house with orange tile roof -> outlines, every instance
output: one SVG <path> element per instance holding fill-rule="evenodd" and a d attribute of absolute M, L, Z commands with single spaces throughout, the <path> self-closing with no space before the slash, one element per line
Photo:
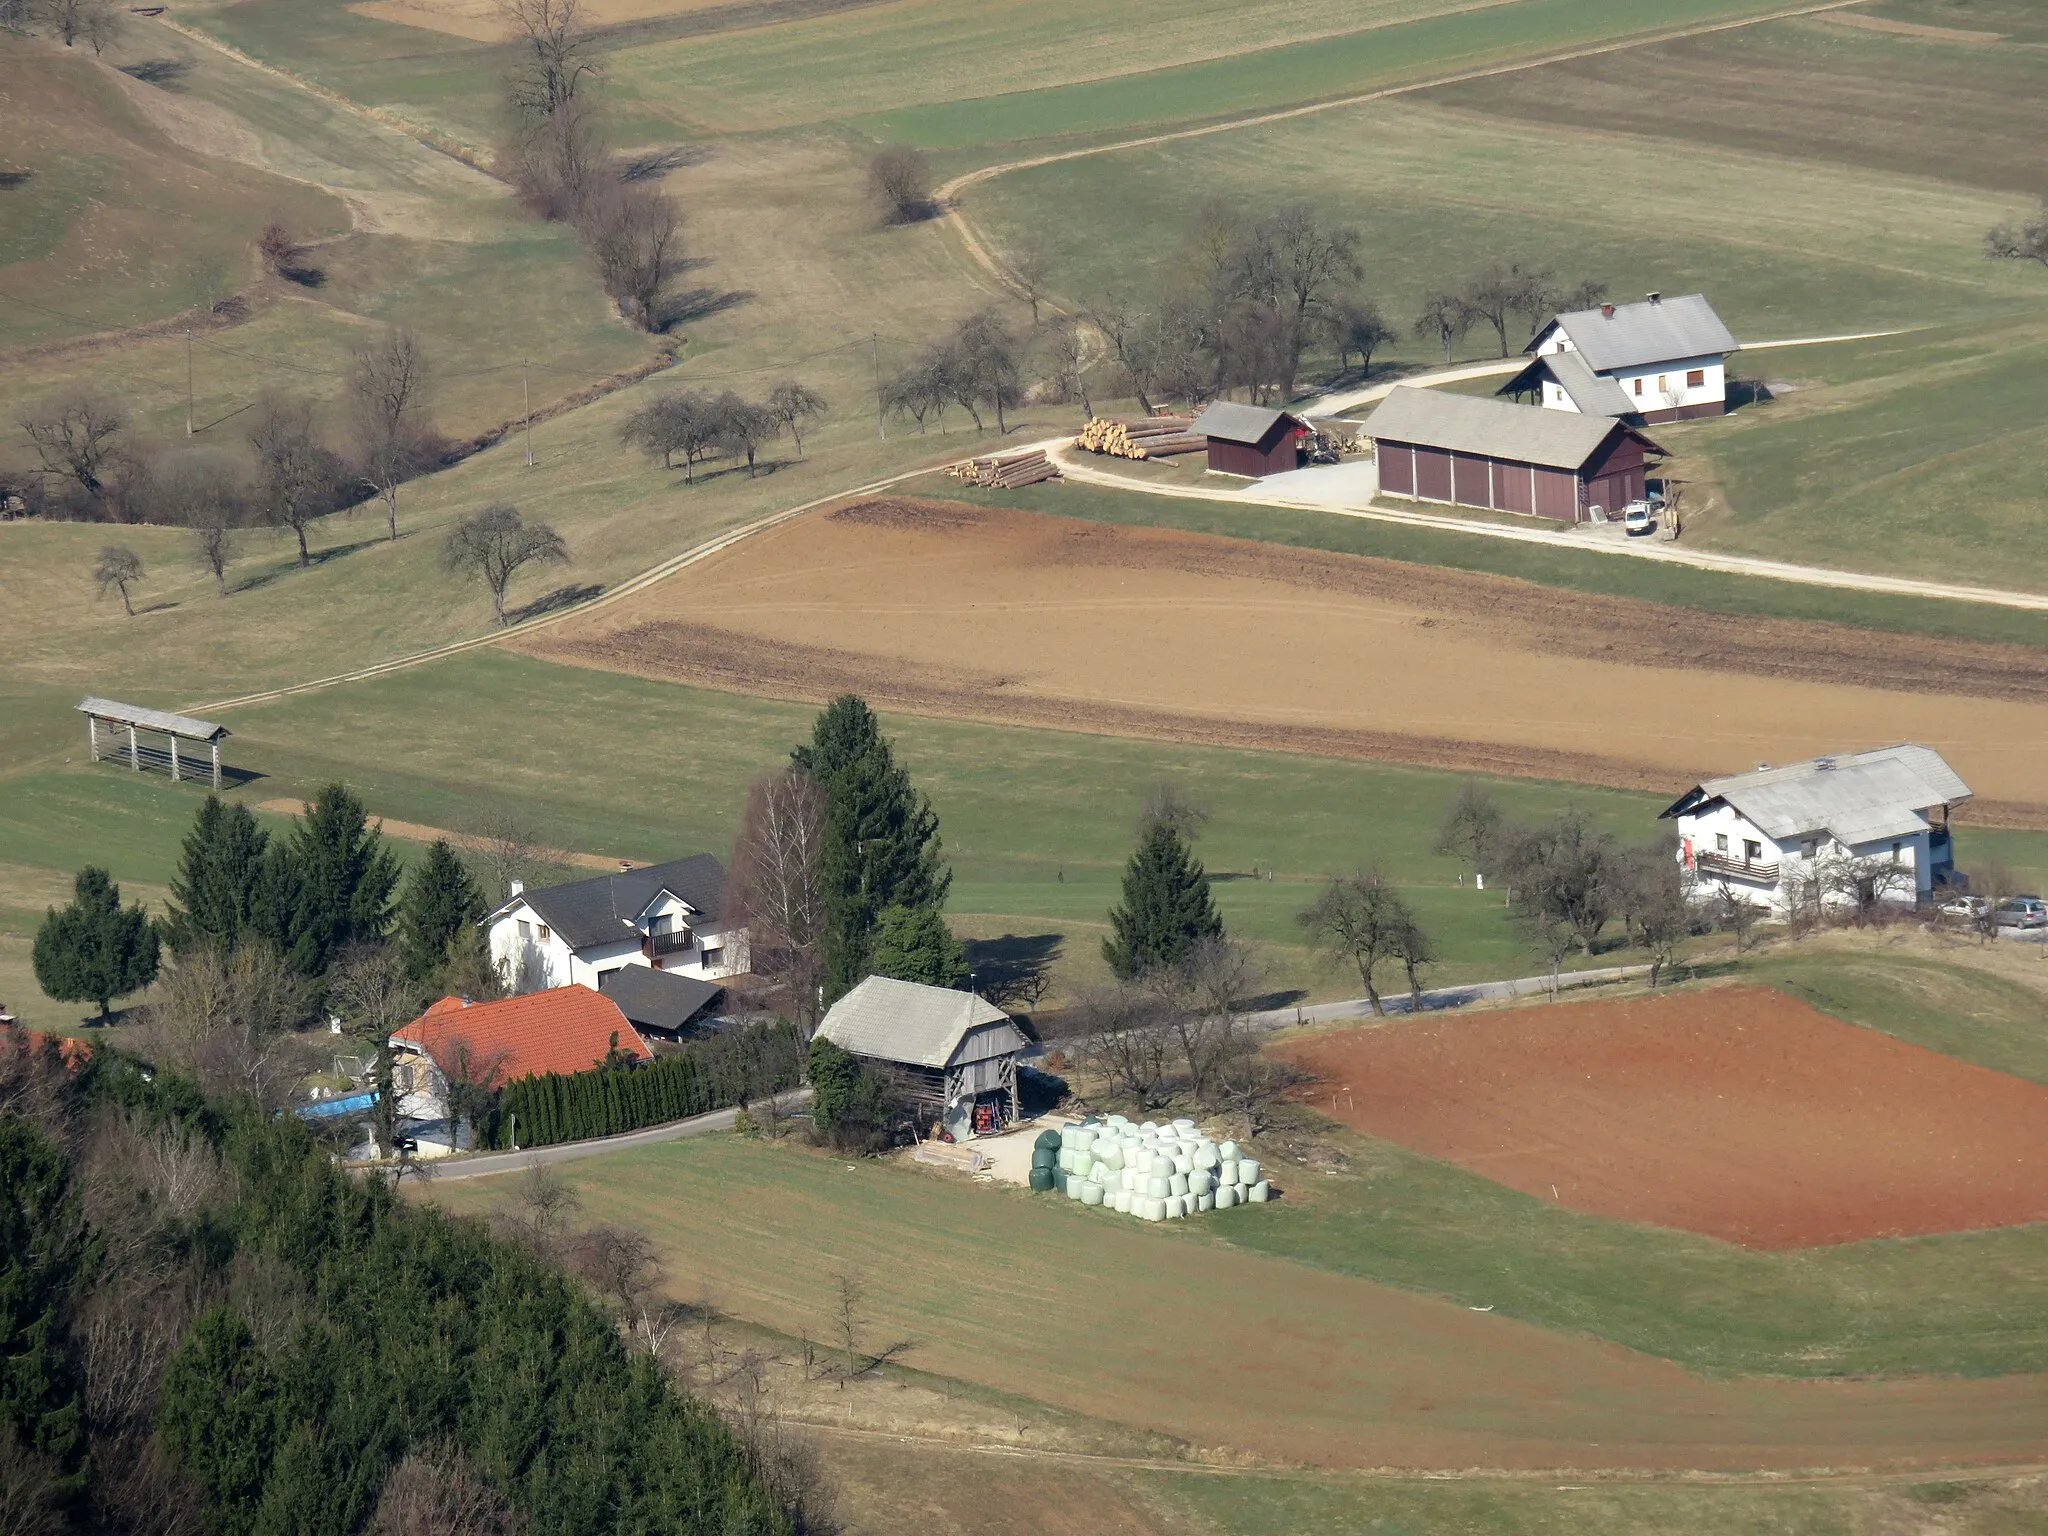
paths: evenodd
<path fill-rule="evenodd" d="M 491 1093 L 520 1078 L 548 1073 L 569 1074 L 589 1070 L 610 1058 L 646 1063 L 654 1054 L 614 1001 L 589 986 L 574 984 L 491 1002 L 473 1002 L 461 997 L 445 997 L 389 1038 L 393 1051 L 393 1086 L 400 1122 L 409 1122 L 406 1133 L 419 1141 L 422 1155 L 443 1155 L 459 1146 L 450 1113 L 451 1086 L 469 1085 Z"/>

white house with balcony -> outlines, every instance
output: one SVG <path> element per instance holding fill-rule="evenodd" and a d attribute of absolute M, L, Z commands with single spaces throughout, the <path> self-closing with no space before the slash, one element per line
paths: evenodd
<path fill-rule="evenodd" d="M 745 927 L 729 920 L 725 912 L 726 872 L 719 860 L 707 853 L 541 889 L 514 888 L 508 901 L 485 919 L 493 960 L 518 993 L 577 984 L 604 990 L 610 977 L 627 967 L 647 967 L 700 982 L 746 973 L 750 960 Z"/>
<path fill-rule="evenodd" d="M 1702 899 L 1725 892 L 1784 918 L 1803 900 L 1841 907 L 1862 899 L 1905 905 L 1921 904 L 1954 873 L 1950 812 L 1972 794 L 1937 751 L 1922 745 L 1904 744 L 1794 763 L 1701 782 L 1661 813 L 1677 825 L 1680 859 Z"/>
<path fill-rule="evenodd" d="M 1557 315 L 1542 328 L 1524 350 L 1533 360 L 1499 391 L 1550 409 L 1653 423 L 1724 414 L 1726 407 L 1726 361 L 1739 345 L 1702 294 L 1669 298 L 1653 292 L 1640 303 L 1612 304 Z"/>

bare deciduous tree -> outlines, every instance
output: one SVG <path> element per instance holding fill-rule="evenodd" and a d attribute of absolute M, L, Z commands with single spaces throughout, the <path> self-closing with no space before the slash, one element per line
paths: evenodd
<path fill-rule="evenodd" d="M 566 563 L 570 557 L 566 543 L 547 523 L 526 523 L 516 507 L 499 503 L 460 520 L 443 546 L 443 565 L 449 571 L 482 579 L 490 592 L 498 624 L 506 624 L 505 595 L 512 577 L 530 563 Z"/>
<path fill-rule="evenodd" d="M 119 39 L 125 20 L 122 10 L 110 0 L 28 0 L 28 14 L 32 22 L 54 35 L 68 48 L 82 42 L 91 47 L 96 56 Z"/>
<path fill-rule="evenodd" d="M 681 217 L 673 202 L 659 191 L 644 187 L 616 186 L 587 201 L 577 223 L 596 265 L 601 284 L 628 321 L 651 333 L 661 330 L 666 322 L 662 309 L 663 292 L 681 261 Z"/>
<path fill-rule="evenodd" d="M 1021 345 L 998 311 L 990 307 L 964 319 L 954 333 L 950 348 L 957 357 L 954 397 L 971 412 L 978 428 L 982 427 L 979 407 L 986 403 L 995 411 L 999 435 L 1007 431 L 1005 412 L 1022 401 Z"/>
<path fill-rule="evenodd" d="M 494 907 L 510 899 L 514 884 L 529 884 L 537 873 L 552 867 L 552 852 L 545 844 L 539 829 L 527 815 L 508 802 L 487 799 L 480 802 L 460 825 L 464 833 L 462 857 L 483 886 L 487 897 Z"/>
<path fill-rule="evenodd" d="M 1434 854 L 1459 858 L 1479 876 L 1491 872 L 1505 826 L 1505 815 L 1491 795 L 1474 783 L 1466 782 L 1436 833 L 1432 848 Z"/>
<path fill-rule="evenodd" d="M 1083 322 L 1072 318 L 1061 318 L 1046 328 L 1046 347 L 1051 363 L 1055 396 L 1061 403 L 1078 403 L 1087 417 L 1093 416 L 1089 376 L 1090 348 L 1087 327 Z"/>
<path fill-rule="evenodd" d="M 719 445 L 719 427 L 714 401 L 702 392 L 686 390 L 655 397 L 628 416 L 619 429 L 621 441 L 662 459 L 664 468 L 672 468 L 674 457 L 679 454 L 685 459 L 686 483 L 694 483 L 694 464 L 710 456 Z"/>
<path fill-rule="evenodd" d="M 144 566 L 140 556 L 126 547 L 109 545 L 101 548 L 91 575 L 98 595 L 102 599 L 110 593 L 118 593 L 124 605 L 124 612 L 131 618 L 134 614 L 129 590 L 145 580 Z"/>
<path fill-rule="evenodd" d="M 109 489 L 105 482 L 126 417 L 121 407 L 101 397 L 81 394 L 71 396 L 20 417 L 18 422 L 46 473 L 74 482 L 94 507 L 104 507 Z"/>
<path fill-rule="evenodd" d="M 498 12 L 518 49 L 519 63 L 507 84 L 514 110 L 524 119 L 537 122 L 551 119 L 577 98 L 586 84 L 603 70 L 582 17 L 581 0 L 501 0 Z"/>
<path fill-rule="evenodd" d="M 885 224 L 906 224 L 930 217 L 933 211 L 931 171 L 923 152 L 910 146 L 891 146 L 879 151 L 870 162 L 869 183 Z"/>
<path fill-rule="evenodd" d="M 1141 840 L 1155 827 L 1166 826 L 1185 842 L 1193 842 L 1210 819 L 1210 813 L 1181 786 L 1170 780 L 1159 780 L 1147 790 L 1134 830 L 1135 836 Z"/>
<path fill-rule="evenodd" d="M 460 1450 L 451 1444 L 409 1452 L 387 1476 L 369 1525 L 370 1536 L 518 1536 L 526 1527 L 515 1511 L 485 1482 Z"/>
<path fill-rule="evenodd" d="M 199 566 L 212 574 L 216 582 L 218 596 L 224 598 L 229 594 L 224 572 L 232 562 L 238 549 L 234 530 L 221 522 L 209 521 L 192 528 L 194 559 Z"/>
<path fill-rule="evenodd" d="M 356 349 L 348 374 L 347 389 L 356 432 L 359 469 L 363 483 L 385 503 L 390 540 L 398 538 L 397 509 L 400 486 L 428 463 L 424 414 L 428 370 L 423 348 L 414 332 L 394 325 L 376 341 Z"/>
<path fill-rule="evenodd" d="M 781 418 L 771 407 L 749 402 L 735 392 L 728 391 L 721 394 L 713 403 L 719 445 L 724 452 L 745 458 L 749 479 L 754 477 L 758 450 L 781 434 L 783 424 Z"/>
<path fill-rule="evenodd" d="M 1331 965 L 1348 964 L 1356 969 L 1374 1016 L 1384 1016 L 1385 1010 L 1377 985 L 1378 968 L 1420 948 L 1427 952 L 1415 914 L 1392 882 L 1379 870 L 1368 867 L 1351 876 L 1333 878 L 1310 906 L 1298 913 L 1297 920 L 1309 942 Z"/>
<path fill-rule="evenodd" d="M 328 974 L 328 1004 L 354 1037 L 371 1047 L 374 1054 L 374 1084 L 379 1096 L 371 1120 L 379 1157 L 388 1159 L 394 1150 L 396 1127 L 396 1095 L 394 1086 L 391 1036 L 419 1015 L 427 1000 L 423 988 L 407 974 L 397 955 L 386 946 L 355 946 L 343 952 Z"/>
<path fill-rule="evenodd" d="M 1248 1141 L 1263 1133 L 1271 1125 L 1275 1112 L 1294 1092 L 1315 1080 L 1312 1074 L 1294 1062 L 1246 1049 L 1225 1061 L 1217 1082 L 1219 1100 L 1241 1116 L 1242 1136 Z"/>
<path fill-rule="evenodd" d="M 1041 308 L 1049 297 L 1054 264 L 1051 253 L 1040 240 L 1030 239 L 1007 253 L 1004 264 L 1020 297 L 1030 306 L 1033 326 L 1040 324 Z"/>
<path fill-rule="evenodd" d="M 747 925 L 752 970 L 785 986 L 795 1015 L 807 1037 L 816 1022 L 823 968 L 826 914 L 820 875 L 825 829 L 823 796 L 815 781 L 800 769 L 790 767 L 764 774 L 752 785 L 732 855 L 729 891 L 734 910 Z"/>
<path fill-rule="evenodd" d="M 268 944 L 245 944 L 224 955 L 209 946 L 186 956 L 162 979 L 146 1011 L 142 1042 L 146 1054 L 157 1063 L 181 1071 L 212 1092 L 227 1096 L 247 1096 L 268 1111 L 283 1109 L 306 1070 L 313 1047 L 293 1033 L 311 1014 L 313 998 L 309 983 L 289 967 Z"/>
<path fill-rule="evenodd" d="M 569 1244 L 570 1268 L 615 1309 L 629 1335 L 652 1356 L 659 1359 L 673 1331 L 691 1316 L 691 1309 L 664 1296 L 661 1266 L 652 1244 L 640 1231 L 618 1226 L 603 1226 L 578 1234 Z"/>
<path fill-rule="evenodd" d="M 1437 291 L 1426 297 L 1413 325 L 1413 331 L 1418 337 L 1434 339 L 1442 346 L 1446 365 L 1452 362 L 1453 345 L 1465 335 L 1475 317 L 1462 298 L 1446 291 Z"/>
<path fill-rule="evenodd" d="M 1457 299 L 1467 315 L 1484 321 L 1496 331 L 1502 358 L 1509 356 L 1509 322 L 1512 315 L 1539 312 L 1548 306 L 1550 287 L 1543 274 L 1525 270 L 1517 264 L 1488 267 L 1468 281 Z"/>
<path fill-rule="evenodd" d="M 1323 326 L 1331 345 L 1337 350 L 1340 369 L 1348 368 L 1351 355 L 1359 356 L 1359 374 L 1369 376 L 1374 353 L 1397 338 L 1397 333 L 1385 320 L 1377 304 L 1364 295 L 1348 294 L 1332 299 L 1323 313 Z"/>
<path fill-rule="evenodd" d="M 1224 937 L 1199 940 L 1179 962 L 1147 972 L 1142 983 L 1160 999 L 1162 1020 L 1186 1072 L 1190 1092 L 1199 1104 L 1210 1104 L 1229 1062 L 1255 1048 L 1240 1029 L 1243 1006 L 1262 983 L 1261 971 L 1247 945 Z"/>
<path fill-rule="evenodd" d="M 256 455 L 264 519 L 274 527 L 291 530 L 297 540 L 297 562 L 302 569 L 311 566 L 306 529 L 327 510 L 333 483 L 333 462 L 315 430 L 310 402 L 273 395 L 258 403 L 256 421 L 246 435 Z"/>
<path fill-rule="evenodd" d="M 778 385 L 771 391 L 767 401 L 767 407 L 791 435 L 797 454 L 803 455 L 802 434 L 809 421 L 823 417 L 830 408 L 824 396 L 793 380 Z"/>
<path fill-rule="evenodd" d="M 1113 1091 L 1149 1108 L 1165 1103 L 1168 1066 L 1175 1043 L 1170 1021 L 1157 994 L 1133 984 L 1125 983 L 1083 994 L 1070 1010 L 1067 1029 L 1082 1060 L 1109 1082 Z"/>
<path fill-rule="evenodd" d="M 2015 219 L 1996 226 L 1987 232 L 1984 243 L 1986 255 L 1994 259 L 2029 260 L 2048 267 L 2048 196 L 2044 196 L 2040 207 L 2032 217 L 2025 220 Z"/>
<path fill-rule="evenodd" d="M 522 1175 L 511 1206 L 500 1210 L 499 1225 L 543 1258 L 552 1261 L 559 1256 L 574 1212 L 580 1208 L 580 1199 L 575 1191 L 551 1166 L 534 1157 Z"/>

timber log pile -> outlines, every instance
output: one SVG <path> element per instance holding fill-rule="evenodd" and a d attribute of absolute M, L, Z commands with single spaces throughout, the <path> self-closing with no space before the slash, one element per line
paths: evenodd
<path fill-rule="evenodd" d="M 1008 489 L 1017 488 L 1060 478 L 1059 470 L 1042 448 L 1018 453 L 973 459 L 951 466 L 948 471 L 953 477 L 978 486 Z"/>
<path fill-rule="evenodd" d="M 1099 454 L 1136 460 L 1144 460 L 1206 450 L 1207 437 L 1192 432 L 1192 419 L 1176 417 L 1143 417 L 1133 419 L 1093 418 L 1084 427 L 1075 441 L 1075 447 Z"/>

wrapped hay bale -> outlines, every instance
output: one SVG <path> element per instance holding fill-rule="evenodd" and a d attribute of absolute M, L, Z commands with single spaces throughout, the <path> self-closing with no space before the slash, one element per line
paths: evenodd
<path fill-rule="evenodd" d="M 1081 1200 L 1084 1183 L 1081 1179 L 1068 1175 L 1060 1182 L 1059 1191 L 1068 1199 L 1077 1202 Z"/>
<path fill-rule="evenodd" d="M 1153 1199 L 1163 1199 L 1171 1192 L 1169 1178 L 1155 1174 L 1147 1178 L 1144 1192 L 1147 1197 Z"/>
<path fill-rule="evenodd" d="M 1048 1168 L 1034 1167 L 1029 1175 L 1029 1187 L 1036 1192 L 1046 1192 L 1053 1189 L 1054 1171 Z"/>
<path fill-rule="evenodd" d="M 1205 1213 L 1214 1209 L 1215 1199 L 1213 1194 L 1205 1192 L 1195 1196 L 1197 1212 Z"/>
<path fill-rule="evenodd" d="M 1252 1186 L 1247 1197 L 1251 1203 L 1267 1203 L 1271 1196 L 1270 1185 L 1268 1181 L 1262 1180 Z"/>
<path fill-rule="evenodd" d="M 1219 1210 L 1229 1209 L 1237 1203 L 1238 1197 L 1238 1192 L 1233 1186 L 1225 1185 L 1218 1188 L 1214 1196 L 1214 1207 Z"/>
<path fill-rule="evenodd" d="M 1224 1187 L 1236 1186 L 1239 1182 L 1239 1174 L 1240 1164 L 1233 1158 L 1222 1163 L 1218 1170 L 1219 1184 Z"/>
<path fill-rule="evenodd" d="M 1241 1152 L 1234 1141 L 1226 1140 L 1219 1145 L 1219 1158 L 1223 1161 L 1237 1161 Z"/>
<path fill-rule="evenodd" d="M 1091 1179 L 1079 1183 L 1078 1188 L 1079 1192 L 1078 1197 L 1085 1206 L 1101 1206 L 1104 1202 L 1105 1192 L 1101 1184 Z"/>
<path fill-rule="evenodd" d="M 1238 1166 L 1238 1182 L 1241 1186 L 1249 1187 L 1260 1181 L 1260 1165 L 1255 1159 L 1240 1159 Z"/>
<path fill-rule="evenodd" d="M 1142 1201 L 1142 1209 L 1138 1212 L 1145 1221 L 1155 1222 L 1163 1220 L 1165 1216 L 1165 1199 L 1148 1197 Z"/>
<path fill-rule="evenodd" d="M 1173 1196 L 1185 1196 L 1191 1192 L 1191 1185 L 1189 1175 L 1181 1173 L 1175 1173 L 1168 1181 L 1168 1193 Z"/>

